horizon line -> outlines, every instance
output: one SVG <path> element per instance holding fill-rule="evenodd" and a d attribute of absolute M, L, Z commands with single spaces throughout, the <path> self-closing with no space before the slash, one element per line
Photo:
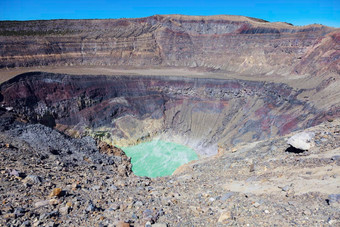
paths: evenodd
<path fill-rule="evenodd" d="M 0 20 L 0 22 L 19 22 L 40 21 L 47 21 L 68 20 L 114 20 L 135 19 L 140 19 L 153 17 L 158 16 L 177 16 L 198 17 L 210 17 L 225 16 L 244 17 L 249 19 L 253 19 L 262 20 L 260 21 L 255 21 L 253 22 L 262 23 L 284 23 L 297 27 L 301 27 L 313 25 L 319 25 L 327 27 L 336 28 L 340 28 L 340 27 L 336 27 L 323 24 L 319 23 L 313 23 L 302 25 L 297 25 L 290 22 L 284 21 L 268 21 L 268 20 L 256 17 L 247 16 L 241 15 L 221 14 L 205 15 L 198 15 L 178 14 L 154 14 L 149 16 L 135 17 L 129 17 L 109 18 L 61 18 L 41 19 L 8 19 Z"/>

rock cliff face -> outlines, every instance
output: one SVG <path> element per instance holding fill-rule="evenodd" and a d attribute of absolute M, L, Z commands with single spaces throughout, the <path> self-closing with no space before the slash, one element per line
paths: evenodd
<path fill-rule="evenodd" d="M 295 130 L 312 126 L 324 120 L 328 116 L 332 117 L 340 115 L 338 107 L 335 111 L 318 109 L 307 102 L 296 98 L 303 90 L 294 89 L 285 84 L 239 80 L 201 79 L 177 77 L 133 76 L 75 76 L 34 72 L 20 75 L 1 85 L 0 89 L 3 103 L 6 107 L 12 107 L 14 111 L 30 122 L 38 122 L 65 132 L 70 135 L 77 136 L 89 134 L 117 145 L 123 145 L 132 144 L 150 137 L 159 137 L 190 146 L 204 154 L 212 153 L 217 151 L 217 144 L 223 147 L 244 142 L 261 140 L 278 135 L 283 135 Z"/>
<path fill-rule="evenodd" d="M 203 67 L 251 75 L 264 73 L 273 74 L 320 74 L 329 73 L 340 74 L 339 55 L 340 30 L 319 25 L 296 27 L 286 23 L 271 23 L 257 19 L 238 16 L 217 16 L 203 17 L 172 15 L 158 15 L 150 17 L 135 19 L 101 20 L 68 20 L 34 21 L 19 22 L 15 21 L 0 21 L 0 68 L 21 66 L 64 65 L 98 65 L 143 66 L 148 67 L 165 66 Z"/>

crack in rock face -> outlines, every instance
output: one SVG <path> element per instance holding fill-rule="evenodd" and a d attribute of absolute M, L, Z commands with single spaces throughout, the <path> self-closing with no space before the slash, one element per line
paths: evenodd
<path fill-rule="evenodd" d="M 321 121 L 326 114 L 296 97 L 302 92 L 285 84 L 229 79 L 205 79 L 178 77 L 137 76 L 80 76 L 35 72 L 20 75 L 1 85 L 2 104 L 32 123 L 40 123 L 58 130 L 74 137 L 82 137 L 88 135 L 118 146 L 128 146 L 156 138 L 189 146 L 202 156 L 216 154 L 218 147 L 226 148 L 231 145 L 260 140 L 279 135 L 284 135 L 298 129 L 310 127 Z"/>

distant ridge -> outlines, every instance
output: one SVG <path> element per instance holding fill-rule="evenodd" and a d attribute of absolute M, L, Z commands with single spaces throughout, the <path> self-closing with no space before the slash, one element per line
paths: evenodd
<path fill-rule="evenodd" d="M 340 30 L 321 25 L 294 26 L 284 22 L 270 22 L 260 19 L 242 16 L 221 15 L 207 16 L 176 15 L 156 15 L 142 18 L 122 19 L 59 20 L 15 21 L 0 21 L 0 68 L 70 65 L 142 67 L 185 67 L 194 68 L 198 67 L 244 74 L 255 75 L 268 73 L 281 75 L 298 74 L 306 74 L 317 75 L 333 73 L 339 74 L 339 50 L 335 47 L 339 45 Z"/>

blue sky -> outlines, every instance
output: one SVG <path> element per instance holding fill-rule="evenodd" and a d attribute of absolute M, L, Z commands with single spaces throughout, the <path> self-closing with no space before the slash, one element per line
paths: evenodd
<path fill-rule="evenodd" d="M 235 0 L 231 1 L 225 0 L 209 0 L 166 0 L 145 0 L 141 1 L 133 0 L 73 0 L 0 0 L 0 20 L 25 20 L 48 19 L 85 19 L 98 18 L 102 19 L 109 18 L 130 18 L 150 16 L 156 14 L 174 14 L 197 15 L 215 15 L 219 14 L 236 15 L 242 15 L 264 19 L 272 22 L 277 21 L 291 22 L 295 25 L 303 25 L 317 23 L 335 27 L 340 27 L 340 0 L 271 0 Z"/>

